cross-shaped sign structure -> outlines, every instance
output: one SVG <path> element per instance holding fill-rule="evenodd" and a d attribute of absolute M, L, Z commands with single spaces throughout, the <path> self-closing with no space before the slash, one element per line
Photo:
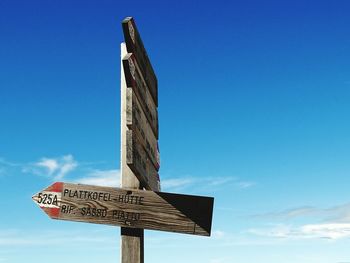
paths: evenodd
<path fill-rule="evenodd" d="M 122 263 L 143 263 L 143 229 L 159 230 L 196 235 L 210 236 L 211 230 L 214 198 L 161 192 L 159 174 L 160 162 L 158 142 L 159 135 L 158 114 L 158 88 L 157 79 L 138 31 L 133 18 L 128 17 L 122 23 L 125 42 L 121 46 L 121 167 L 122 173 L 121 188 L 97 186 L 56 182 L 33 196 L 33 200 L 53 219 L 66 220 L 111 225 L 121 226 L 122 244 Z"/>

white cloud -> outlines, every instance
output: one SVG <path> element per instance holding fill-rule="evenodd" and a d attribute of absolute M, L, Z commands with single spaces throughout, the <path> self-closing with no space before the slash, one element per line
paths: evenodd
<path fill-rule="evenodd" d="M 238 182 L 237 181 L 236 186 L 241 189 L 246 189 L 251 187 L 255 185 L 255 183 L 253 182 L 249 182 L 241 181 L 243 182 Z"/>
<path fill-rule="evenodd" d="M 19 167 L 21 167 L 21 164 L 17 163 L 15 163 L 8 161 L 5 159 L 1 157 L 0 158 L 0 177 L 8 175 L 13 174 L 13 170 L 14 171 Z"/>
<path fill-rule="evenodd" d="M 83 184 L 95 185 L 104 186 L 116 187 L 120 187 L 120 170 L 116 169 L 112 169 L 114 170 L 95 170 L 91 172 L 86 176 L 75 180 L 75 182 Z"/>
<path fill-rule="evenodd" d="M 56 179 L 61 179 L 68 173 L 76 168 L 78 164 L 74 159 L 72 155 L 65 155 L 67 156 L 63 156 L 61 160 L 60 167 L 56 176 Z"/>
<path fill-rule="evenodd" d="M 253 216 L 254 219 L 268 219 L 271 225 L 271 220 L 281 222 L 270 227 L 265 227 L 249 229 L 248 233 L 260 236 L 276 238 L 297 239 L 328 239 L 335 240 L 343 238 L 350 238 L 350 203 L 345 203 L 345 204 L 334 206 L 327 208 L 320 208 L 309 206 L 303 206 L 276 212 L 267 213 Z"/>
<path fill-rule="evenodd" d="M 110 235 L 106 236 L 103 231 L 99 231 L 100 235 L 96 235 L 96 233 L 86 233 L 82 231 L 67 232 L 51 231 L 41 231 L 34 233 L 25 233 L 21 230 L 22 231 L 11 231 L 7 233 L 0 233 L 0 250 L 2 247 L 25 246 L 51 245 L 62 244 L 60 245 L 70 244 L 70 247 L 72 244 L 91 243 L 106 243 L 112 241 Z"/>
<path fill-rule="evenodd" d="M 93 169 L 90 167 L 91 163 L 87 166 L 86 163 L 78 163 L 71 154 L 70 154 L 55 158 L 51 158 L 43 157 L 39 161 L 23 166 L 22 171 L 28 173 L 30 173 L 51 178 L 54 181 L 56 181 L 64 179 L 67 183 L 69 181 L 71 182 L 85 184 L 104 186 L 119 187 L 120 185 L 120 170 L 116 169 L 104 170 Z M 75 172 L 74 177 L 71 173 L 77 169 L 79 173 L 85 176 L 77 177 Z"/>
<path fill-rule="evenodd" d="M 334 223 L 326 223 L 322 224 L 307 224 L 297 227 L 293 227 L 289 225 L 279 225 L 269 228 L 253 229 L 249 229 L 248 232 L 249 233 L 260 236 L 276 238 L 293 239 L 330 239 L 335 240 L 337 239 L 350 237 L 350 224 Z"/>
<path fill-rule="evenodd" d="M 223 239 L 221 238 L 225 237 L 225 232 L 220 230 L 215 230 L 213 231 L 212 232 L 212 237 L 216 239 Z"/>
<path fill-rule="evenodd" d="M 236 177 L 222 177 L 218 176 L 214 177 L 194 177 L 188 176 L 186 177 L 181 177 L 169 179 L 161 180 L 161 184 L 162 188 L 166 191 L 177 191 L 186 189 L 192 187 L 196 186 L 196 189 L 205 190 L 211 189 L 215 189 L 219 188 L 223 186 L 231 186 L 237 189 L 246 189 L 251 187 L 255 185 L 255 182 L 243 181 Z"/>
<path fill-rule="evenodd" d="M 17 163 L 15 163 L 8 161 L 5 159 L 1 157 L 0 158 L 0 164 L 4 166 L 8 166 L 15 167 L 21 166 L 21 164 Z"/>
<path fill-rule="evenodd" d="M 234 177 L 212 177 L 208 178 L 205 178 L 206 182 L 207 180 L 208 182 L 211 186 L 219 186 L 224 184 L 231 183 L 233 181 L 238 180 Z"/>
<path fill-rule="evenodd" d="M 305 225 L 300 228 L 300 232 L 302 236 L 306 237 L 315 238 L 313 237 L 320 238 L 337 239 L 341 238 L 350 237 L 350 223 L 345 224 L 343 223 L 331 223 L 327 224 L 313 224 Z"/>
<path fill-rule="evenodd" d="M 47 157 L 42 158 L 37 162 L 33 164 L 27 166 L 23 168 L 24 173 L 25 172 L 30 172 L 39 175 L 44 175 L 50 177 L 54 180 L 61 180 L 69 173 L 76 169 L 78 165 L 78 163 L 70 153 L 69 155 L 65 155 L 61 157 L 55 158 L 45 158 Z"/>
<path fill-rule="evenodd" d="M 262 214 L 252 215 L 256 218 L 261 218 L 279 220 L 289 220 L 301 218 L 312 217 L 316 217 L 323 220 L 326 224 L 326 222 L 346 223 L 350 222 L 350 203 L 345 203 L 345 204 L 334 206 L 327 208 L 320 208 L 309 206 L 303 206 L 285 210 L 275 212 L 271 212 Z"/>
<path fill-rule="evenodd" d="M 54 159 L 52 159 L 42 158 L 41 161 L 37 162 L 36 165 L 37 166 L 45 168 L 48 170 L 49 175 L 51 175 L 59 168 L 58 161 Z"/>
<path fill-rule="evenodd" d="M 287 225 L 281 225 L 283 224 L 268 228 L 259 228 L 249 229 L 247 232 L 254 235 L 267 237 L 282 238 L 292 237 L 291 231 L 291 227 Z"/>
<path fill-rule="evenodd" d="M 162 188 L 166 189 L 177 188 L 186 187 L 195 183 L 196 180 L 192 178 L 173 178 L 175 179 L 170 179 L 162 180 L 161 183 Z"/>
<path fill-rule="evenodd" d="M 306 206 L 302 206 L 304 207 L 300 207 L 284 210 L 282 211 L 272 212 L 261 214 L 253 215 L 253 217 L 257 218 L 276 219 L 281 219 L 286 220 L 301 217 L 310 216 L 314 215 L 319 214 L 320 211 L 314 207 Z"/>

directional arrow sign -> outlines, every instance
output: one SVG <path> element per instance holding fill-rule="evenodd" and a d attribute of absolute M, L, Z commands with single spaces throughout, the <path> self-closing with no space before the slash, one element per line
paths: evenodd
<path fill-rule="evenodd" d="M 125 227 L 151 229 L 197 235 L 210 236 L 211 229 L 213 205 L 214 199 L 211 197 L 206 197 L 176 194 L 148 191 L 86 185 L 57 182 L 33 196 L 34 202 L 38 204 L 51 218 L 56 219 L 121 226 Z"/>

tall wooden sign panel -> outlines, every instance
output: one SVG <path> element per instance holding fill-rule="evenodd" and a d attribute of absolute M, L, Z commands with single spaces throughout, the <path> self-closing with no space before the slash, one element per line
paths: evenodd
<path fill-rule="evenodd" d="M 158 86 L 157 79 L 152 66 L 133 18 L 127 17 L 122 23 L 123 30 L 125 41 L 121 48 L 121 76 L 122 124 L 122 158 L 121 162 L 122 172 L 122 187 L 137 189 L 138 188 L 144 188 L 154 191 L 160 191 L 160 183 L 158 171 L 160 167 L 160 162 L 158 144 L 158 113 L 157 109 L 158 103 Z M 122 228 L 122 263 L 140 263 L 144 261 L 143 234 L 143 229 L 132 230 L 126 228 Z"/>
<path fill-rule="evenodd" d="M 132 18 L 126 18 L 122 23 L 123 30 L 125 41 L 125 49 L 122 54 L 122 73 L 123 82 L 122 93 L 124 121 L 122 129 L 126 129 L 124 136 L 121 140 L 126 140 L 126 163 L 145 189 L 155 191 L 160 191 L 160 183 L 158 171 L 160 167 L 160 161 L 158 143 L 159 134 L 158 115 L 158 88 L 157 79 L 135 23 Z"/>
<path fill-rule="evenodd" d="M 121 187 L 133 189 L 141 189 L 142 187 L 138 179 L 127 164 L 127 135 L 128 129 L 126 123 L 126 93 L 127 89 L 124 71 L 122 61 L 121 64 L 121 167 Z M 134 229 L 121 227 L 121 263 L 144 263 L 144 229 Z M 125 43 L 121 43 L 121 62 L 123 57 L 127 54 Z"/>

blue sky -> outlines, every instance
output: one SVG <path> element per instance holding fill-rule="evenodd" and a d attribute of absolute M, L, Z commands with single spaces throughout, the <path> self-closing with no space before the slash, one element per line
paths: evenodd
<path fill-rule="evenodd" d="M 0 208 L 0 263 L 35 262 L 49 258 L 51 263 L 78 260 L 88 263 L 105 260 L 118 262 L 120 255 L 119 227 L 50 220 L 32 201 L 31 196 L 55 181 L 118 185 L 120 169 L 120 44 L 123 40 L 121 21 L 127 16 L 134 17 L 158 78 L 159 86 L 159 113 L 161 164 L 160 176 L 163 191 L 212 196 L 215 200 L 212 237 L 208 238 L 145 230 L 145 262 L 167 262 L 242 263 L 256 262 L 265 263 L 350 263 L 350 176 L 350 73 L 350 1 L 172 1 L 37 1 L 0 0 L 0 179 L 1 191 Z"/>

